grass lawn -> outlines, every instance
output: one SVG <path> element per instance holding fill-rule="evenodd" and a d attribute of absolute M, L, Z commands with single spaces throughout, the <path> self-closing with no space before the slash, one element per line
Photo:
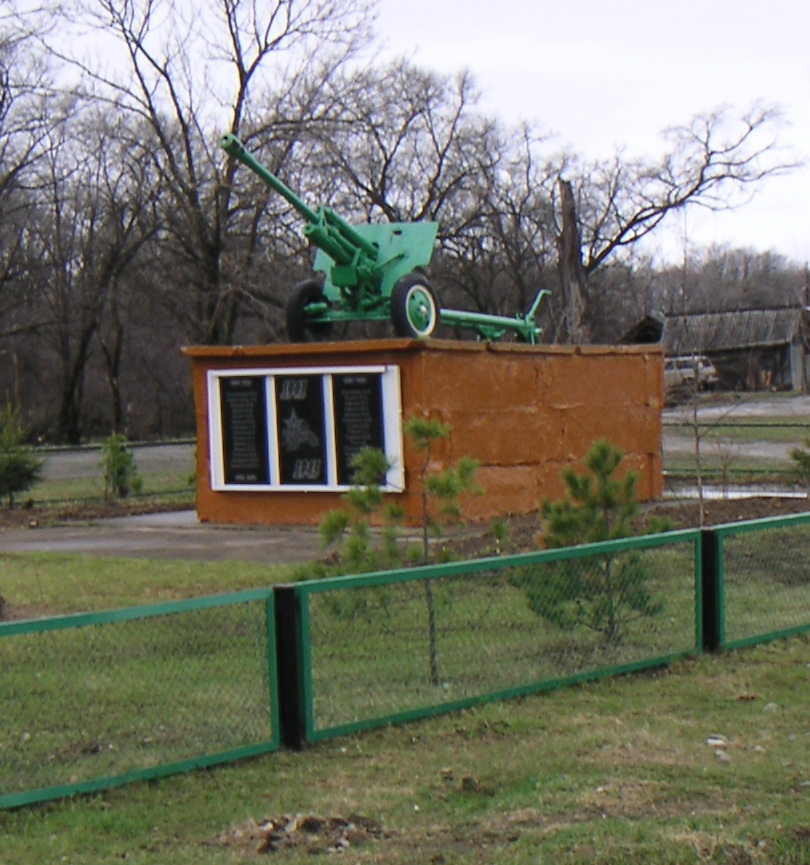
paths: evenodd
<path fill-rule="evenodd" d="M 35 503 L 97 501 L 105 496 L 104 457 L 101 447 L 89 447 L 55 450 L 43 449 L 37 453 L 44 461 L 43 477 L 27 492 L 17 497 L 21 503 L 31 498 Z M 148 500 L 168 496 L 174 498 L 182 496 L 189 503 L 193 501 L 194 456 L 192 446 L 181 443 L 167 443 L 158 447 L 133 446 L 132 450 L 142 485 L 142 495 L 131 494 L 131 498 Z"/>
<path fill-rule="evenodd" d="M 4 865 L 68 862 L 72 865 L 119 863 L 229 863 L 267 861 L 258 824 L 267 819 L 302 814 L 326 818 L 359 815 L 382 827 L 372 836 L 358 835 L 339 861 L 379 863 L 474 863 L 498 865 L 601 863 L 692 863 L 794 865 L 810 862 L 810 730 L 807 709 L 810 639 L 796 638 L 740 652 L 681 661 L 666 670 L 594 683 L 323 743 L 302 753 L 284 752 L 234 765 L 0 815 L 0 846 Z M 275 861 L 310 864 L 328 849 L 322 836 L 299 831 L 285 838 Z"/>
<path fill-rule="evenodd" d="M 48 553 L 0 554 L 0 591 L 15 619 L 113 609 L 121 607 L 151 604 L 272 585 L 285 579 L 289 571 L 285 566 L 268 566 L 257 563 L 224 561 L 214 562 L 167 560 L 111 559 L 102 557 Z"/>
<path fill-rule="evenodd" d="M 56 481 L 43 480 L 34 485 L 30 491 L 17 498 L 22 501 L 30 497 L 36 503 L 103 500 L 105 492 L 103 478 L 90 475 L 82 478 L 60 479 Z M 180 473 L 156 472 L 146 472 L 142 474 L 143 488 L 141 494 L 131 493 L 129 499 L 134 500 L 162 497 L 182 497 L 189 502 L 193 502 L 194 490 L 188 483 L 188 476 Z"/>
<path fill-rule="evenodd" d="M 686 863 L 792 865 L 810 862 L 810 728 L 807 708 L 810 638 L 800 637 L 739 652 L 681 660 L 664 670 L 576 686 L 410 724 L 328 740 L 301 753 L 288 752 L 42 806 L 0 812 L 0 861 L 5 865 L 37 863 L 233 863 L 265 860 L 256 848 L 270 846 L 262 821 L 304 814 L 316 828 L 326 817 L 379 827 L 378 832 L 350 834 L 340 861 L 398 863 L 545 863 Z M 11 603 L 26 605 L 37 614 L 108 608 L 266 585 L 283 579 L 287 571 L 243 563 L 146 562 L 46 555 L 0 556 L 4 594 Z M 281 836 L 278 860 L 297 865 L 329 850 L 327 836 L 298 830 Z M 239 681 L 239 663 L 214 670 L 208 681 L 221 683 L 208 699 L 228 703 L 225 687 Z M 117 729 L 139 737 L 137 699 Z M 448 610 L 463 611 L 465 605 L 457 599 Z M 234 633 L 245 631 L 235 620 Z"/>
<path fill-rule="evenodd" d="M 786 417 L 770 417 L 744 418 L 729 417 L 719 421 L 708 419 L 702 420 L 699 427 L 701 436 L 708 441 L 729 439 L 741 443 L 754 441 L 790 442 L 800 446 L 810 434 L 810 418 L 785 416 Z M 667 431 L 680 431 L 683 435 L 693 437 L 694 431 L 692 425 L 686 422 L 666 422 L 663 427 Z"/>

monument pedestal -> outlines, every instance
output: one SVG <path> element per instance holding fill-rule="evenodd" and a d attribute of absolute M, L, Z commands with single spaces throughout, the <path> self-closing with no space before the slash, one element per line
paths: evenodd
<path fill-rule="evenodd" d="M 639 499 L 651 499 L 662 493 L 661 416 L 663 401 L 663 356 L 658 346 L 534 346 L 499 343 L 396 339 L 375 341 L 235 347 L 194 347 L 183 350 L 191 358 L 197 421 L 197 510 L 200 520 L 221 523 L 293 525 L 317 524 L 325 512 L 341 505 L 341 496 L 351 484 L 350 458 L 366 445 L 384 449 L 392 466 L 385 480 L 386 495 L 403 506 L 408 524 L 421 520 L 419 468 L 425 455 L 415 453 L 403 435 L 404 420 L 414 415 L 434 418 L 452 427 L 450 435 L 435 445 L 435 469 L 442 469 L 466 455 L 480 461 L 477 480 L 484 492 L 465 501 L 465 518 L 480 519 L 535 511 L 543 499 L 563 496 L 562 468 L 579 465 L 594 439 L 607 439 L 626 453 L 622 468 L 637 472 Z"/>

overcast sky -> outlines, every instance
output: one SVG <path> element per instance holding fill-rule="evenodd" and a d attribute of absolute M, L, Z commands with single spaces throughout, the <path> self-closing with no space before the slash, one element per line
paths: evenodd
<path fill-rule="evenodd" d="M 379 0 L 378 31 L 392 54 L 408 56 L 421 66 L 447 73 L 469 68 L 483 94 L 482 108 L 508 121 L 528 120 L 584 156 L 608 156 L 623 147 L 628 157 L 661 152 L 660 133 L 665 127 L 684 124 L 693 116 L 726 105 L 743 110 L 758 101 L 781 106 L 790 122 L 780 140 L 802 158 L 810 156 L 810 8 L 806 0 L 495 0 Z M 659 242 L 669 256 L 684 243 L 709 244 L 714 242 L 780 252 L 799 262 L 810 261 L 810 168 L 803 168 L 787 177 L 773 178 L 744 208 L 717 216 L 697 209 L 685 218 L 674 216 L 667 239 Z"/>

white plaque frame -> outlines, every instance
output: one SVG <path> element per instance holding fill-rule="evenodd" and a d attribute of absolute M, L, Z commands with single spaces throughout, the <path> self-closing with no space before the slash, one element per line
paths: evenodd
<path fill-rule="evenodd" d="M 338 483 L 338 459 L 336 441 L 333 377 L 339 375 L 377 374 L 381 376 L 382 420 L 386 457 L 391 465 L 382 488 L 386 492 L 403 492 L 404 478 L 400 368 L 395 365 L 250 368 L 209 370 L 207 376 L 208 420 L 211 490 L 216 491 L 295 491 L 316 492 L 345 491 L 351 486 Z M 295 375 L 321 377 L 323 381 L 323 408 L 325 424 L 326 484 L 281 483 L 280 451 L 277 429 L 275 379 Z M 220 380 L 228 377 L 259 377 L 265 380 L 265 388 L 267 457 L 269 468 L 269 483 L 226 483 Z"/>

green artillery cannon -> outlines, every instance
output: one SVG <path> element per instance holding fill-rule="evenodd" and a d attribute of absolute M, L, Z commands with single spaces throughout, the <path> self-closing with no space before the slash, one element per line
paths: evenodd
<path fill-rule="evenodd" d="M 535 343 L 541 331 L 535 324 L 536 312 L 546 291 L 539 291 L 527 315 L 514 318 L 440 308 L 435 291 L 419 269 L 429 265 L 438 228 L 435 222 L 366 224 L 352 226 L 331 210 L 323 207 L 312 209 L 303 202 L 281 181 L 254 158 L 235 135 L 227 134 L 220 139 L 220 148 L 248 167 L 298 211 L 307 222 L 302 233 L 316 250 L 312 269 L 324 278 L 310 278 L 296 285 L 287 303 L 286 320 L 288 337 L 294 342 L 329 339 L 334 322 L 390 320 L 397 336 L 424 338 L 431 336 L 439 324 L 473 329 L 481 339 L 495 340 L 512 330 L 521 341 Z"/>

